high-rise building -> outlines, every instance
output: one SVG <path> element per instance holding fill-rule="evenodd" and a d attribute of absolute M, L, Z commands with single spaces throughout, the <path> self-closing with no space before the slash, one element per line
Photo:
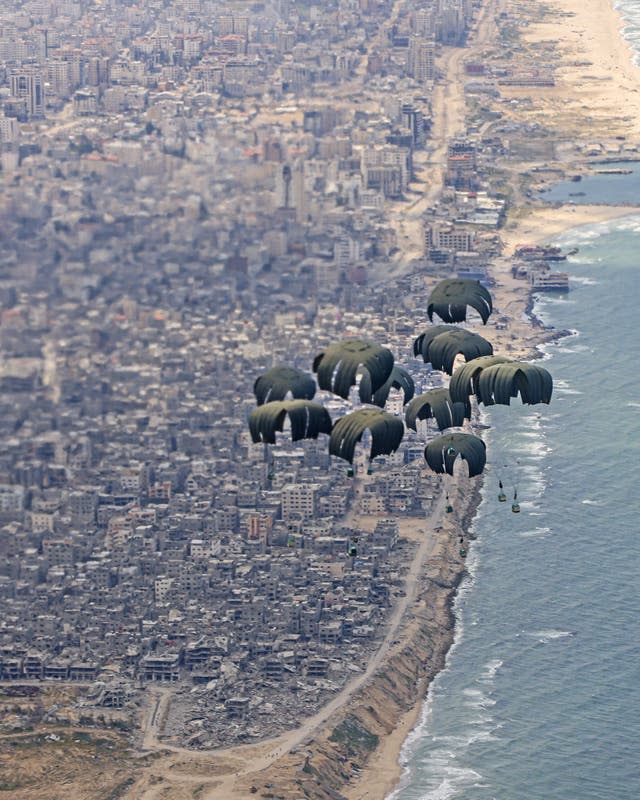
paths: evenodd
<path fill-rule="evenodd" d="M 288 484 L 282 488 L 281 496 L 282 508 L 282 516 L 285 521 L 292 517 L 303 518 L 309 518 L 314 516 L 316 509 L 317 486 L 313 484 Z"/>
<path fill-rule="evenodd" d="M 362 254 L 362 249 L 359 241 L 344 233 L 335 239 L 334 244 L 334 261 L 338 267 L 344 268 L 355 264 L 360 258 Z"/>
<path fill-rule="evenodd" d="M 17 143 L 20 135 L 20 127 L 16 119 L 8 117 L 0 117 L 0 145 L 5 145 Z"/>
<path fill-rule="evenodd" d="M 36 32 L 36 39 L 38 58 L 41 64 L 45 62 L 49 55 L 49 34 L 47 28 L 38 28 Z"/>
<path fill-rule="evenodd" d="M 466 28 L 466 22 L 470 15 L 471 10 L 468 4 L 462 0 L 438 0 L 436 8 L 436 36 L 437 40 L 450 45 L 458 45 L 463 42 Z"/>
<path fill-rule="evenodd" d="M 420 82 L 435 80 L 435 43 L 431 40 L 423 38 L 419 36 L 412 36 L 409 41 L 407 57 L 407 70 L 408 74 Z"/>
<path fill-rule="evenodd" d="M 70 96 L 72 83 L 71 80 L 71 66 L 69 62 L 61 59 L 49 60 L 46 65 L 46 71 L 49 85 L 52 93 L 58 98 L 65 99 Z"/>
<path fill-rule="evenodd" d="M 386 197 L 392 197 L 401 195 L 407 187 L 412 171 L 411 149 L 390 145 L 367 147 L 363 153 L 361 167 L 365 189 L 375 189 L 379 191 Z"/>
<path fill-rule="evenodd" d="M 306 207 L 306 197 L 304 183 L 304 174 L 301 163 L 297 162 L 294 164 L 285 164 L 279 165 L 276 174 L 276 184 L 275 188 L 276 200 L 276 207 L 284 209 L 295 209 L 296 213 L 296 220 L 303 221 L 305 217 Z"/>
<path fill-rule="evenodd" d="M 428 9 L 419 9 L 412 15 L 411 26 L 413 32 L 420 36 L 432 36 L 435 34 L 434 11 L 433 7 Z"/>
<path fill-rule="evenodd" d="M 39 67 L 27 65 L 18 70 L 14 70 L 11 74 L 10 79 L 12 97 L 23 99 L 26 101 L 26 108 L 28 116 L 33 117 L 44 117 L 45 101 L 45 93 L 43 76 L 42 71 Z"/>
<path fill-rule="evenodd" d="M 400 118 L 402 125 L 410 131 L 414 147 L 421 147 L 424 143 L 424 121 L 422 111 L 415 108 L 411 103 L 406 103 L 401 106 Z"/>
<path fill-rule="evenodd" d="M 82 51 L 78 48 L 60 48 L 57 52 L 57 58 L 69 64 L 69 77 L 72 88 L 77 88 L 83 83 L 83 70 Z"/>
<path fill-rule="evenodd" d="M 91 57 L 85 65 L 85 72 L 84 76 L 86 84 L 90 86 L 108 85 L 110 81 L 110 62 L 108 57 Z"/>

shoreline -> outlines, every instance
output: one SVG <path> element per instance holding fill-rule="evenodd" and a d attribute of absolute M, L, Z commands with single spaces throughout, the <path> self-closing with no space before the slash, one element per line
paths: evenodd
<path fill-rule="evenodd" d="M 499 282 L 510 281 L 508 261 L 518 243 L 542 244 L 573 229 L 614 221 L 630 216 L 640 216 L 640 206 L 608 205 L 598 203 L 545 205 L 524 207 L 524 214 L 507 216 L 505 227 L 499 231 L 504 246 L 503 256 L 490 267 L 491 276 Z M 402 750 L 408 737 L 420 723 L 428 694 L 428 685 L 425 693 L 402 718 L 393 733 L 382 743 L 370 760 L 358 783 L 343 795 L 348 800 L 386 800 L 398 790 L 406 768 L 400 761 Z M 518 340 L 524 358 L 540 358 L 539 344 L 567 336 L 569 332 L 543 327 L 533 314 L 534 294 L 526 288 L 527 299 L 520 310 L 526 317 L 525 328 Z M 610 25 L 616 28 L 617 40 L 612 42 L 616 58 L 624 66 L 625 77 L 638 82 L 640 70 L 632 61 L 637 56 L 622 35 L 625 23 L 619 10 L 610 5 L 609 0 L 600 0 Z M 453 621 L 457 588 L 467 572 L 463 569 L 459 574 L 456 586 L 449 599 L 449 611 Z M 468 509 L 471 523 L 482 500 L 478 486 L 478 496 Z M 493 299 L 508 298 L 513 303 L 513 297 L 506 288 L 501 291 L 492 288 Z M 635 157 L 612 156 L 602 161 L 640 161 L 639 154 Z M 576 159 L 571 168 L 588 166 L 589 158 Z M 555 5 L 580 7 L 576 0 L 561 0 Z M 444 658 L 455 641 L 456 631 L 453 625 L 451 639 Z M 625 46 L 616 48 L 622 42 Z M 518 284 L 523 289 L 521 280 Z"/>
<path fill-rule="evenodd" d="M 421 724 L 431 684 L 446 667 L 446 662 L 458 634 L 455 606 L 458 596 L 458 590 L 469 574 L 463 562 L 463 567 L 457 574 L 454 588 L 447 600 L 447 610 L 451 624 L 450 631 L 450 640 L 443 655 L 441 668 L 434 672 L 429 681 L 424 694 L 402 718 L 394 731 L 382 745 L 379 752 L 373 759 L 361 781 L 366 787 L 344 795 L 347 800 L 369 800 L 373 798 L 381 800 L 388 800 L 401 788 L 401 781 L 406 769 L 405 764 L 400 761 L 407 738 Z M 470 542 L 477 538 L 476 534 L 470 532 L 482 500 L 482 490 L 485 482 L 483 476 L 474 488 L 473 496 L 465 510 L 460 528 L 465 531 Z M 454 536 L 454 556 L 457 538 Z M 373 789 L 382 789 L 382 793 L 376 793 Z"/>
<path fill-rule="evenodd" d="M 347 800 L 389 800 L 401 787 L 401 783 L 406 767 L 400 760 L 407 738 L 421 722 L 431 683 L 440 671 L 434 674 L 424 695 L 402 718 L 396 729 L 380 747 L 372 759 L 361 779 L 367 788 L 346 792 L 344 796 Z M 565 205 L 555 208 L 533 209 L 528 216 L 526 225 L 512 225 L 507 240 L 514 245 L 520 233 L 527 233 L 532 244 L 541 244 L 556 236 L 586 225 L 603 223 L 620 219 L 629 216 L 640 216 L 640 207 L 593 205 L 597 212 L 592 216 L 587 210 L 587 206 L 578 207 L 577 221 L 573 214 L 575 207 Z M 570 331 L 545 327 L 533 314 L 534 293 L 527 291 L 528 301 L 522 312 L 528 317 L 525 323 L 534 334 L 535 341 L 522 341 L 523 351 L 520 356 L 529 359 L 541 358 L 540 345 L 571 335 Z M 449 600 L 451 617 L 453 621 L 451 641 L 445 654 L 445 659 L 451 647 L 456 642 L 455 607 L 458 587 L 467 574 L 465 568 L 459 573 L 456 588 Z M 482 498 L 480 494 L 483 483 L 477 487 L 479 497 L 467 508 L 468 526 L 472 525 Z M 495 278 L 496 270 L 492 268 L 492 274 Z"/>

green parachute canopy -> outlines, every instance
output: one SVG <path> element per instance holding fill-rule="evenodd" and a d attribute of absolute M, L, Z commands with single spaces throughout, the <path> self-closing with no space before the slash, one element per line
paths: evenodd
<path fill-rule="evenodd" d="M 492 311 L 492 299 L 490 293 L 479 281 L 468 279 L 445 279 L 436 285 L 429 297 L 427 311 L 430 320 L 432 320 L 434 311 L 446 323 L 462 322 L 466 320 L 467 306 L 474 308 L 481 317 L 484 325 Z"/>
<path fill-rule="evenodd" d="M 473 477 L 482 473 L 486 462 L 486 447 L 483 441 L 478 437 L 470 434 L 460 433 L 452 433 L 436 438 L 427 445 L 424 452 L 426 462 L 435 473 L 446 473 L 452 476 L 455 462 L 458 457 L 467 462 L 469 477 Z"/>
<path fill-rule="evenodd" d="M 511 360 L 502 356 L 490 355 L 492 356 L 483 356 L 470 360 L 456 369 L 451 378 L 449 389 L 453 402 L 466 402 L 472 394 L 476 394 L 479 402 L 480 400 L 478 393 L 478 380 L 480 375 L 484 369 L 498 364 L 510 362 Z"/>
<path fill-rule="evenodd" d="M 276 432 L 282 432 L 287 414 L 290 421 L 292 441 L 308 438 L 316 439 L 320 433 L 330 434 L 332 429 L 332 421 L 326 409 L 321 405 L 305 400 L 290 400 L 269 402 L 254 409 L 249 416 L 248 420 L 250 433 L 254 443 L 262 442 L 272 444 L 276 444 Z"/>
<path fill-rule="evenodd" d="M 477 395 L 480 401 L 486 406 L 496 404 L 509 405 L 511 398 L 520 395 L 522 403 L 531 405 L 541 403 L 550 404 L 553 388 L 553 381 L 549 371 L 535 364 L 514 361 L 490 366 L 482 370 L 477 380 Z"/>
<path fill-rule="evenodd" d="M 285 400 L 287 393 L 291 392 L 292 398 L 310 400 L 314 397 L 316 390 L 316 385 L 312 376 L 298 369 L 287 366 L 275 366 L 258 377 L 255 382 L 253 390 L 259 406 L 268 402 Z"/>
<path fill-rule="evenodd" d="M 368 372 L 363 373 L 360 380 L 359 389 L 359 394 L 360 398 L 363 403 L 370 403 L 384 408 L 390 392 L 391 388 L 402 390 L 404 394 L 404 404 L 406 405 L 413 397 L 415 390 L 414 381 L 406 369 L 395 364 L 389 376 L 383 385 L 375 392 L 371 392 L 371 383 Z"/>
<path fill-rule="evenodd" d="M 327 349 L 316 356 L 313 363 L 313 371 L 317 373 L 318 386 L 348 400 L 350 388 L 355 384 L 358 369 L 362 368 L 368 371 L 372 395 L 385 384 L 393 368 L 394 360 L 391 351 L 377 344 L 363 340 L 351 339 L 330 345 Z"/>
<path fill-rule="evenodd" d="M 471 407 L 468 399 L 464 402 L 453 403 L 448 388 L 437 388 L 420 395 L 412 400 L 405 413 L 405 424 L 416 431 L 416 421 L 434 418 L 440 430 L 463 425 L 465 418 L 471 419 Z"/>
<path fill-rule="evenodd" d="M 372 443 L 369 457 L 371 461 L 380 454 L 389 454 L 397 450 L 402 440 L 404 433 L 404 424 L 400 419 L 388 413 L 374 409 L 361 409 L 341 417 L 334 425 L 329 441 L 329 453 L 344 459 L 352 464 L 356 444 L 360 441 L 366 430 L 371 432 Z"/>
<path fill-rule="evenodd" d="M 414 354 L 422 356 L 425 363 L 431 362 L 433 368 L 451 375 L 456 356 L 461 355 L 468 361 L 483 356 L 493 355 L 493 348 L 491 343 L 478 334 L 452 326 L 436 326 L 433 330 L 440 328 L 446 329 L 430 336 L 431 331 L 427 331 L 416 338 L 414 342 Z"/>
<path fill-rule="evenodd" d="M 413 346 L 414 357 L 422 356 L 424 363 L 430 363 L 429 351 L 431 343 L 435 338 L 446 332 L 460 330 L 456 325 L 434 325 L 414 339 Z"/>

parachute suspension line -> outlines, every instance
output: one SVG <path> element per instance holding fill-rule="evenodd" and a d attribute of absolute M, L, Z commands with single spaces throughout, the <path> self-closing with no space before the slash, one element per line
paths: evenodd
<path fill-rule="evenodd" d="M 516 473 L 516 479 L 514 485 L 514 491 L 512 504 L 511 509 L 513 513 L 520 513 L 520 506 L 518 500 L 518 483 L 519 475 L 520 474 Z M 520 463 L 519 458 L 516 462 L 519 468 Z"/>
<path fill-rule="evenodd" d="M 459 554 L 461 558 L 465 558 L 467 554 L 467 550 L 464 543 L 464 535 L 465 534 L 461 533 L 459 539 Z"/>
<path fill-rule="evenodd" d="M 267 443 L 265 446 L 266 453 L 267 469 L 267 480 L 272 481 L 275 476 L 275 468 L 273 456 L 270 446 Z"/>
<path fill-rule="evenodd" d="M 448 514 L 453 512 L 453 505 L 452 505 L 449 493 L 449 481 L 447 477 L 444 478 L 445 498 L 445 512 Z"/>
<path fill-rule="evenodd" d="M 304 430 L 305 434 L 305 438 L 308 436 L 310 428 L 310 412 L 308 407 L 306 408 L 305 409 L 305 428 Z"/>

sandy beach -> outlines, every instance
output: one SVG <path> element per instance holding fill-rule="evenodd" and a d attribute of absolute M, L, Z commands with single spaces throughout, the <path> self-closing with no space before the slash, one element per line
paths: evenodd
<path fill-rule="evenodd" d="M 505 245 L 506 254 L 511 254 L 517 245 L 523 243 L 531 243 L 542 244 L 569 229 L 590 224 L 605 222 L 626 216 L 640 213 L 640 208 L 632 206 L 613 206 L 601 205 L 579 206 L 570 205 L 557 208 L 538 208 L 529 210 L 524 218 L 516 223 L 507 225 L 501 232 L 501 237 Z"/>
<path fill-rule="evenodd" d="M 631 47 L 620 37 L 624 22 L 609 0 L 597 0 L 587 3 L 576 0 L 552 0 L 547 6 L 552 10 L 541 21 L 530 25 L 522 32 L 522 39 L 536 52 L 546 52 L 545 46 L 551 44 L 551 50 L 557 55 L 559 64 L 554 88 L 536 90 L 533 107 L 526 114 L 531 119 L 539 119 L 548 124 L 551 114 L 554 126 L 562 136 L 572 135 L 584 142 L 596 141 L 603 136 L 608 138 L 618 135 L 636 136 L 640 135 L 640 92 L 637 67 L 633 64 Z"/>
<path fill-rule="evenodd" d="M 196 796 L 190 792 L 197 785 L 203 800 L 248 798 L 255 795 L 252 785 L 272 787 L 272 797 L 315 797 L 343 797 L 349 800 L 384 800 L 397 784 L 402 771 L 398 758 L 402 745 L 419 718 L 429 682 L 440 669 L 453 638 L 451 603 L 465 566 L 457 556 L 458 533 L 466 530 L 478 500 L 478 493 L 469 491 L 461 518 L 447 521 L 424 570 L 417 578 L 417 600 L 403 617 L 399 646 L 388 650 L 374 674 L 306 732 L 250 748 L 234 748 L 223 755 L 176 752 L 156 761 L 127 797 L 158 799 L 170 788 L 173 800 Z M 555 87 L 501 87 L 501 97 L 515 101 L 501 112 L 515 123 L 537 122 L 545 126 L 556 143 L 559 166 L 579 172 L 586 167 L 586 151 L 593 142 L 603 146 L 603 155 L 614 142 L 640 143 L 640 71 L 632 64 L 631 51 L 620 40 L 621 19 L 608 0 L 551 0 L 544 9 L 532 1 L 511 10 L 508 0 L 485 0 L 488 14 L 482 33 L 482 52 L 499 52 L 490 22 L 500 14 L 514 14 L 521 21 L 520 38 L 524 54 L 542 53 L 547 60 L 556 54 Z M 512 278 L 510 258 L 517 243 L 545 243 L 568 228 L 605 221 L 640 212 L 634 207 L 592 206 L 549 207 L 517 197 L 500 235 L 504 245 L 502 257 L 492 264 L 494 306 L 510 320 L 505 329 L 487 328 L 496 352 L 516 357 L 531 357 L 536 345 L 552 337 L 554 333 L 531 325 L 524 316 L 531 296 L 526 282 Z M 344 753 L 333 737 L 346 721 L 366 721 L 368 731 L 375 731 L 376 746 Z M 432 100 L 435 120 L 448 119 L 448 124 L 437 123 L 436 148 L 442 148 L 449 137 L 460 133 L 458 115 L 444 112 L 451 91 L 439 91 Z M 439 66 L 450 81 L 460 81 L 461 52 L 449 48 Z M 524 160 L 509 166 L 514 186 L 520 173 L 542 163 Z M 357 778 L 342 769 L 342 761 L 358 760 Z M 302 795 L 303 780 L 305 787 L 317 785 L 317 792 Z M 418 665 L 427 662 L 429 667 L 418 675 Z M 472 40 L 465 55 L 476 54 Z M 389 671 L 397 677 L 390 684 Z M 433 191 L 423 184 L 425 195 Z"/>

